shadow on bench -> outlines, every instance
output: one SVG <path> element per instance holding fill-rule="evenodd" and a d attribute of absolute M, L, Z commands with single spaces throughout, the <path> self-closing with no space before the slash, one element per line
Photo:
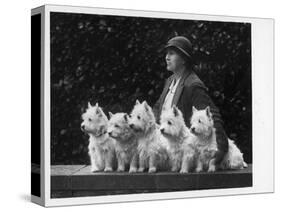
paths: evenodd
<path fill-rule="evenodd" d="M 242 170 L 220 171 L 213 173 L 192 173 L 184 174 L 168 172 L 161 172 L 152 174 L 146 173 L 138 173 L 130 174 L 127 172 L 122 173 L 114 172 L 107 173 L 103 172 L 93 173 L 90 172 L 90 166 L 80 165 L 57 165 L 51 167 L 51 198 L 70 197 L 95 196 L 104 195 L 124 194 L 161 192 L 176 191 L 183 191 L 205 189 L 233 188 L 242 187 L 252 187 L 252 166 Z"/>

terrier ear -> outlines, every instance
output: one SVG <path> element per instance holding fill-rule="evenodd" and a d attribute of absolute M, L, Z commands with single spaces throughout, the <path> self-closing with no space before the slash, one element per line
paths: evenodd
<path fill-rule="evenodd" d="M 179 114 L 179 112 L 176 106 L 174 104 L 172 108 L 173 110 L 174 115 L 176 118 Z"/>
<path fill-rule="evenodd" d="M 88 102 L 88 108 L 91 108 L 92 106 L 90 102 Z"/>
<path fill-rule="evenodd" d="M 212 118 L 212 115 L 210 111 L 210 106 L 207 106 L 205 110 L 206 110 L 206 113 L 209 118 Z"/>
<path fill-rule="evenodd" d="M 113 113 L 109 112 L 109 117 L 111 118 L 113 115 Z"/>
<path fill-rule="evenodd" d="M 128 121 L 128 115 L 126 114 L 124 114 L 124 119 L 127 123 Z"/>
<path fill-rule="evenodd" d="M 146 101 L 144 101 L 143 104 L 146 111 L 149 111 L 149 107 Z"/>
<path fill-rule="evenodd" d="M 193 105 L 192 108 L 192 112 L 193 114 L 198 111 Z"/>
<path fill-rule="evenodd" d="M 101 111 L 99 107 L 97 107 L 96 112 L 96 114 L 101 114 Z"/>
<path fill-rule="evenodd" d="M 139 105 L 140 103 L 138 99 L 136 101 L 136 105 Z"/>

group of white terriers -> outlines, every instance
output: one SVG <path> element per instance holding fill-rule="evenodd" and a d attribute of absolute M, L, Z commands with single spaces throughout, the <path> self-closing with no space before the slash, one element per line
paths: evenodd
<path fill-rule="evenodd" d="M 144 172 L 154 173 L 158 171 L 168 171 L 184 173 L 195 172 L 213 172 L 219 169 L 243 169 L 247 166 L 239 149 L 232 140 L 228 139 L 229 145 L 229 150 L 219 165 L 215 165 L 215 155 L 218 150 L 214 125 L 212 116 L 209 106 L 203 110 L 198 110 L 194 107 L 189 129 L 185 124 L 182 112 L 175 106 L 162 112 L 159 126 L 156 122 L 152 108 L 148 105 L 146 101 L 140 102 L 136 99 L 136 103 L 130 115 L 123 113 L 119 113 L 113 114 L 109 111 L 109 120 L 97 102 L 94 107 L 89 103 L 85 113 L 82 116 L 83 121 L 80 128 L 89 135 L 89 143 L 88 147 L 91 164 L 91 172 L 96 172 L 103 171 L 107 172 L 116 171 L 121 172 L 128 171 L 129 173 Z"/>

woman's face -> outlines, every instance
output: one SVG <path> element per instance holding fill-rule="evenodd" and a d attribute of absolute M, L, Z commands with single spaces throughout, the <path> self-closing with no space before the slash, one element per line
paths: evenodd
<path fill-rule="evenodd" d="M 174 72 L 174 73 L 178 71 L 176 70 L 180 70 L 183 67 L 185 62 L 183 58 L 179 55 L 179 53 L 173 49 L 167 49 L 166 56 L 167 70 L 170 71 Z"/>

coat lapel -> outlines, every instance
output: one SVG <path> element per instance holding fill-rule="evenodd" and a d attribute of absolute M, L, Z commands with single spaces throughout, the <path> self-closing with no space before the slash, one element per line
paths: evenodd
<path fill-rule="evenodd" d="M 167 83 L 166 83 L 162 93 L 160 101 L 160 107 L 161 105 L 160 110 L 161 111 L 162 111 L 162 107 L 168 91 L 171 83 L 173 81 L 174 77 L 174 75 L 172 75 L 167 81 Z"/>
<path fill-rule="evenodd" d="M 182 89 L 183 90 L 186 78 L 191 74 L 191 72 L 188 72 L 184 73 L 180 80 L 180 81 L 175 92 L 175 94 L 172 101 L 172 105 L 177 105 L 177 104 L 182 93 Z"/>

